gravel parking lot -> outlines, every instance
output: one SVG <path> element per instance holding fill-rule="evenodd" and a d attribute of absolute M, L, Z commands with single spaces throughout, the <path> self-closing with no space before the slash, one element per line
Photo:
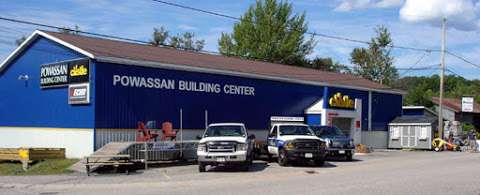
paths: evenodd
<path fill-rule="evenodd" d="M 216 168 L 206 173 L 198 173 L 196 165 L 186 165 L 169 167 L 153 168 L 146 171 L 139 171 L 131 175 L 115 174 L 105 174 L 88 177 L 83 174 L 79 174 L 44 176 L 27 176 L 0 177 L 0 194 L 85 194 L 94 192 L 104 194 L 259 194 L 395 194 L 480 194 L 480 154 L 476 153 L 444 152 L 437 153 L 431 152 L 416 152 L 386 151 L 363 155 L 356 155 L 354 162 L 330 161 L 322 167 L 304 166 L 280 167 L 275 163 L 267 163 L 263 161 L 256 161 L 248 173 L 224 168 Z"/>

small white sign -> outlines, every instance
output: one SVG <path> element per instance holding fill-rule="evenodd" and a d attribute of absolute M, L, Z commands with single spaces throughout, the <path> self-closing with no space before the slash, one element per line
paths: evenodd
<path fill-rule="evenodd" d="M 88 104 L 90 103 L 89 92 L 89 83 L 84 83 L 80 84 L 75 84 L 69 85 L 68 94 L 68 100 L 69 104 Z"/>
<path fill-rule="evenodd" d="M 472 97 L 462 97 L 462 112 L 473 112 L 474 110 L 474 98 Z"/>
<path fill-rule="evenodd" d="M 304 121 L 304 117 L 297 117 L 281 116 L 271 116 L 270 120 L 273 121 L 281 121 L 298 122 L 302 122 Z"/>

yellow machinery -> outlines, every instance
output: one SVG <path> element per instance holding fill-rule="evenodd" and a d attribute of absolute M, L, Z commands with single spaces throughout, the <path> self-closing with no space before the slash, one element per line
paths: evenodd
<path fill-rule="evenodd" d="M 452 151 L 459 151 L 460 149 L 461 148 L 457 145 L 452 143 L 450 143 L 444 140 L 439 138 L 435 138 L 432 142 L 432 146 L 436 152 L 441 151 L 445 149 Z"/>

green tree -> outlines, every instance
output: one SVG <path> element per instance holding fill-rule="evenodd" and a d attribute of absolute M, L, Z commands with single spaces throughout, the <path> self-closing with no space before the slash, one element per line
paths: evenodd
<path fill-rule="evenodd" d="M 354 73 L 363 77 L 364 78 L 383 84 L 387 85 L 391 85 L 398 77 L 398 73 L 393 64 L 393 58 L 391 55 L 391 47 L 393 44 L 390 34 L 387 28 L 383 26 L 378 26 L 375 30 L 377 36 L 371 39 L 368 48 L 356 48 L 352 51 L 351 56 L 351 62 L 356 65 L 353 69 Z"/>
<path fill-rule="evenodd" d="M 28 38 L 26 36 L 22 35 L 23 36 L 15 40 L 15 44 L 18 46 L 19 46 Z"/>
<path fill-rule="evenodd" d="M 305 64 L 304 66 L 310 68 L 325 71 L 337 72 L 342 73 L 349 73 L 350 71 L 350 69 L 346 66 L 337 62 L 335 62 L 332 58 L 326 57 L 328 58 L 321 58 L 317 57 L 312 60 L 308 60 Z"/>
<path fill-rule="evenodd" d="M 191 32 L 186 32 L 182 34 L 178 34 L 173 36 L 170 36 L 168 31 L 163 27 L 159 27 L 161 28 L 154 28 L 154 32 L 152 34 L 152 38 L 149 42 L 151 45 L 156 46 L 163 46 L 167 45 L 178 49 L 187 50 L 198 51 L 202 50 L 205 44 L 205 40 L 199 40 L 195 39 L 195 34 Z"/>
<path fill-rule="evenodd" d="M 78 25 L 75 25 L 74 29 L 68 27 L 64 27 L 60 29 L 58 29 L 59 32 L 67 34 L 75 35 L 79 35 L 80 31 L 80 29 Z"/>
<path fill-rule="evenodd" d="M 161 29 L 155 28 L 154 27 L 154 31 L 152 35 L 152 39 L 150 40 L 150 44 L 154 46 L 158 46 L 165 45 L 167 40 L 169 36 L 169 33 L 163 26 L 159 28 Z"/>
<path fill-rule="evenodd" d="M 307 55 L 311 53 L 316 43 L 313 36 L 306 41 L 305 34 L 308 29 L 305 19 L 305 12 L 301 14 L 292 14 L 293 10 L 292 5 L 286 1 L 268 0 L 258 0 L 255 5 L 250 6 L 246 13 L 242 16 L 240 22 L 236 23 L 231 34 L 223 33 L 219 41 L 219 51 L 224 55 L 231 55 L 264 60 L 277 63 L 282 63 L 286 64 L 299 65 L 298 62 L 304 60 Z"/>

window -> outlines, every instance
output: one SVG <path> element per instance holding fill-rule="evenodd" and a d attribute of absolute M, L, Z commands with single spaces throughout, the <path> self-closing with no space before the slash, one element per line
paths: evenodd
<path fill-rule="evenodd" d="M 391 127 L 390 134 L 390 138 L 396 140 L 400 138 L 400 127 L 394 126 L 395 127 Z"/>
<path fill-rule="evenodd" d="M 277 126 L 274 126 L 274 127 L 270 133 L 269 137 L 276 137 L 277 135 Z"/>
<path fill-rule="evenodd" d="M 419 139 L 422 140 L 426 140 L 428 135 L 427 134 L 427 127 L 421 127 L 420 130 L 419 135 Z"/>
<path fill-rule="evenodd" d="M 234 136 L 240 136 L 244 137 L 246 136 L 246 132 L 244 128 L 241 126 L 229 125 L 225 125 L 227 126 L 210 126 L 206 131 L 204 137 L 215 137 Z"/>

